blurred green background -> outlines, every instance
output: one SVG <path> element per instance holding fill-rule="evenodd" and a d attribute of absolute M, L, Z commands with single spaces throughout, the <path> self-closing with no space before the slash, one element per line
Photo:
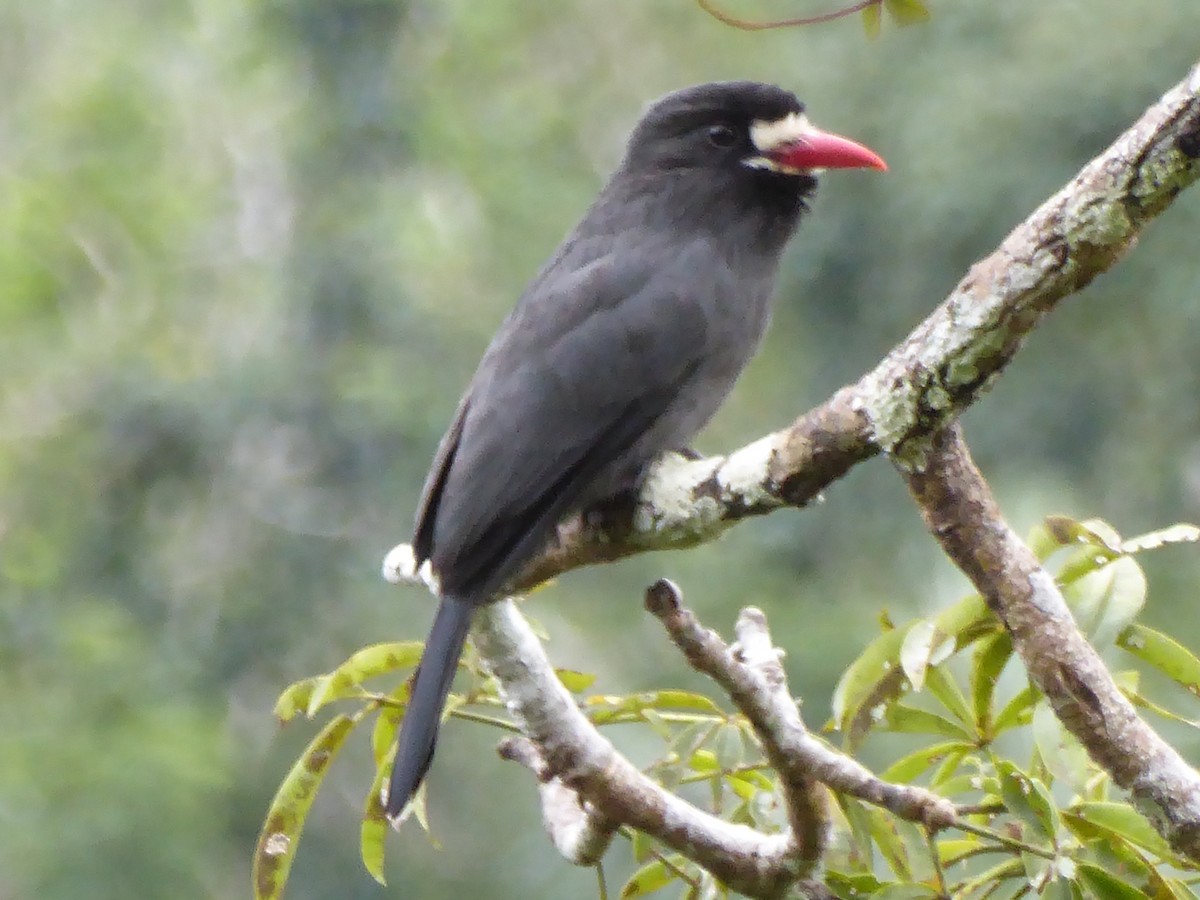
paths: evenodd
<path fill-rule="evenodd" d="M 798 91 L 816 122 L 875 146 L 892 165 L 889 175 L 830 174 L 787 260 L 774 331 L 700 448 L 719 452 L 778 427 L 872 365 L 1004 234 L 1106 144 L 1196 60 L 1200 5 L 1191 0 L 934 3 L 931 23 L 866 40 L 857 21 L 754 35 L 724 28 L 686 0 L 511 3 L 338 0 L 72 3 L 19 1 L 0 4 L 0 781 L 0 899 L 246 897 L 250 853 L 270 796 L 312 729 L 276 730 L 270 705 L 287 682 L 330 668 L 363 643 L 423 636 L 432 610 L 428 596 L 378 579 L 383 551 L 406 537 L 428 458 L 483 347 L 526 281 L 591 199 L 646 101 L 687 83 L 730 77 L 771 80 Z M 1048 512 L 1103 516 L 1129 534 L 1200 514 L 1200 192 L 1183 196 L 1120 266 L 1046 321 L 999 385 L 967 416 L 968 435 L 1008 514 L 1022 530 Z M 881 608 L 899 620 L 966 592 L 965 582 L 937 552 L 887 463 L 874 461 L 832 488 L 824 505 L 745 524 L 719 544 L 571 575 L 531 601 L 557 663 L 599 673 L 605 692 L 699 683 L 640 609 L 641 587 L 660 575 L 675 578 L 709 624 L 727 630 L 742 603 L 765 606 L 811 724 L 823 722 L 835 677 L 876 630 Z M 493 731 L 451 724 L 431 777 L 430 813 L 444 849 L 432 849 L 415 828 L 391 840 L 391 896 L 541 898 L 594 895 L 594 875 L 559 862 L 542 833 L 528 773 L 492 754 Z M 357 862 L 357 814 L 372 770 L 363 740 L 346 750 L 312 815 L 292 878 L 291 899 L 384 897 Z M 1150 558 L 1150 621 L 1200 645 L 1200 553 L 1178 548 Z M 823 11 L 822 4 L 730 1 L 731 11 L 773 17 Z M 636 757 L 654 749 L 649 737 L 615 733 Z M 1185 756 L 1200 756 L 1195 735 L 1180 738 Z"/>

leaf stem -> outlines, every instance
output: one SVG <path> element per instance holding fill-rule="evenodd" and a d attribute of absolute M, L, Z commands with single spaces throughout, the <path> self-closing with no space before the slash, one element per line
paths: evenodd
<path fill-rule="evenodd" d="M 724 24 L 741 30 L 754 31 L 813 25 L 833 21 L 853 14 L 873 6 L 879 6 L 884 0 L 862 0 L 849 6 L 831 12 L 809 17 L 803 17 L 772 21 L 760 22 L 737 18 L 716 7 L 710 0 L 695 0 L 701 9 Z"/>

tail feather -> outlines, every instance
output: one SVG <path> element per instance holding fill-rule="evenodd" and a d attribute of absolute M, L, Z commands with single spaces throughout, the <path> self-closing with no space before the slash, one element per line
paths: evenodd
<path fill-rule="evenodd" d="M 400 727 L 397 750 L 389 783 L 386 812 L 390 820 L 396 821 L 414 795 L 424 778 L 433 756 L 442 712 L 470 626 L 475 606 L 465 600 L 447 595 L 440 602 L 413 685 L 408 706 Z"/>

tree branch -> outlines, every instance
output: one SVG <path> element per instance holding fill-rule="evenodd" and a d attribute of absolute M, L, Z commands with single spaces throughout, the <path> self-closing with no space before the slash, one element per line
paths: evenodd
<path fill-rule="evenodd" d="M 590 805 L 581 800 L 578 794 L 566 785 L 546 764 L 537 745 L 526 737 L 505 738 L 497 748 L 502 758 L 519 762 L 536 775 L 539 781 L 538 790 L 546 828 L 557 850 L 567 861 L 580 866 L 596 866 L 606 852 L 619 826 Z"/>
<path fill-rule="evenodd" d="M 738 622 L 739 646 L 732 648 L 698 622 L 669 582 L 659 581 L 647 591 L 646 604 L 695 666 L 726 688 L 763 743 L 772 766 L 781 773 L 790 828 L 783 834 L 768 834 L 721 820 L 660 787 L 629 763 L 586 718 L 556 676 L 539 640 L 509 600 L 482 609 L 473 630 L 477 651 L 501 683 L 510 708 L 529 739 L 506 739 L 500 753 L 525 765 L 539 777 L 544 820 L 558 851 L 573 864 L 590 865 L 598 861 L 619 825 L 630 824 L 705 868 L 731 888 L 752 897 L 777 898 L 793 888 L 809 898 L 830 896 L 819 883 L 802 880 L 821 862 L 826 840 L 826 818 L 821 783 L 886 808 L 901 817 L 934 828 L 950 827 L 957 821 L 955 805 L 923 789 L 884 782 L 855 761 L 811 736 L 800 718 L 761 611 L 744 610 Z"/>
<path fill-rule="evenodd" d="M 1014 645 L 1031 678 L 1049 701 L 1059 719 L 1122 789 L 1130 790 L 1134 803 L 1176 850 L 1200 862 L 1200 773 L 1190 767 L 1173 748 L 1140 719 L 1129 701 L 1116 685 L 1097 653 L 1080 633 L 1053 578 L 1042 567 L 1033 553 L 1005 522 L 988 485 L 973 462 L 957 425 L 944 430 L 930 445 L 923 470 L 904 473 L 927 525 L 946 553 L 971 580 L 1012 634 Z"/>
<path fill-rule="evenodd" d="M 501 682 L 510 708 L 535 746 L 546 769 L 608 821 L 626 823 L 661 840 L 667 846 L 698 863 L 730 887 L 751 897 L 779 897 L 803 873 L 796 859 L 795 844 L 788 835 L 764 835 L 744 825 L 732 824 L 696 808 L 653 782 L 630 763 L 588 722 L 554 672 L 538 639 L 510 601 L 501 601 L 480 609 L 473 632 L 478 652 Z"/>
<path fill-rule="evenodd" d="M 714 632 L 703 627 L 691 611 L 683 607 L 677 587 L 663 579 L 647 590 L 646 607 L 661 620 L 671 638 L 694 667 L 717 682 L 751 723 L 764 746 L 772 768 L 779 773 L 789 801 L 791 825 L 803 854 L 809 846 L 818 850 L 823 846 L 824 802 L 818 783 L 882 807 L 907 820 L 919 822 L 935 830 L 952 826 L 957 818 L 954 804 L 922 788 L 884 782 L 855 760 L 813 737 L 801 719 L 797 703 L 789 691 L 779 652 L 774 646 L 762 611 L 752 607 L 741 610 L 736 627 L 738 644 L 731 648 Z"/>

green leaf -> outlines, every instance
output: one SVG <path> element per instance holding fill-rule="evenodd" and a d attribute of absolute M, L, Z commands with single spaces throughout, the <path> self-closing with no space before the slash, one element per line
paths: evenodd
<path fill-rule="evenodd" d="M 1122 631 L 1130 625 L 1144 606 L 1147 590 L 1146 579 L 1139 564 L 1130 557 L 1121 557 L 1075 580 L 1063 588 L 1063 595 L 1071 609 L 1079 626 L 1094 645 L 1102 648 L 1114 642 Z"/>
<path fill-rule="evenodd" d="M 902 733 L 933 734 L 969 741 L 974 736 L 957 722 L 936 713 L 914 707 L 902 702 L 896 702 L 888 709 L 885 718 L 885 730 Z"/>
<path fill-rule="evenodd" d="M 1111 832 L 1123 838 L 1133 845 L 1161 858 L 1173 861 L 1177 865 L 1186 865 L 1146 820 L 1128 804 L 1117 802 L 1103 802 L 1095 801 L 1076 804 L 1064 813 L 1064 818 L 1082 819 L 1093 829 Z"/>
<path fill-rule="evenodd" d="M 1041 836 L 1057 845 L 1057 839 L 1060 823 L 1058 811 L 1049 792 L 1041 781 L 1024 772 L 1009 760 L 1001 760 L 995 765 L 1000 781 L 1001 796 L 1008 811 L 1033 827 Z"/>
<path fill-rule="evenodd" d="M 1065 729 L 1048 703 L 1043 699 L 1035 705 L 1032 720 L 1032 733 L 1042 761 L 1055 778 L 1065 782 L 1078 792 L 1083 793 L 1095 770 L 1086 751 L 1076 738 Z"/>
<path fill-rule="evenodd" d="M 987 846 L 981 839 L 972 835 L 961 838 L 942 838 L 935 842 L 939 860 L 943 866 L 948 866 L 977 854 L 983 848 Z"/>
<path fill-rule="evenodd" d="M 382 765 L 385 759 L 389 757 L 391 749 L 395 741 L 397 731 L 404 714 L 404 708 L 393 706 L 383 706 L 379 710 L 372 733 L 372 753 L 377 766 Z M 399 690 L 407 695 L 408 688 L 405 686 Z"/>
<path fill-rule="evenodd" d="M 255 900 L 276 900 L 282 896 L 307 816 L 324 777 L 356 722 L 348 716 L 338 715 L 327 724 L 308 745 L 281 784 L 271 804 L 253 857 L 252 875 Z"/>
<path fill-rule="evenodd" d="M 1165 546 L 1183 543 L 1195 543 L 1200 542 L 1200 528 L 1194 525 L 1186 523 L 1177 524 L 1132 538 L 1122 542 L 1121 547 L 1122 552 L 1132 554 L 1155 549 Z"/>
<path fill-rule="evenodd" d="M 961 885 L 956 892 L 956 897 L 968 897 L 973 893 L 982 888 L 986 889 L 1005 880 L 1014 879 L 1020 879 L 1023 890 L 1027 890 L 1029 883 L 1025 875 L 1025 869 L 1020 859 L 1012 858 L 998 864 L 976 875 Z"/>
<path fill-rule="evenodd" d="M 956 754 L 962 754 L 972 750 L 972 745 L 958 741 L 952 741 L 921 748 L 908 754 L 895 762 L 880 775 L 881 780 L 891 782 L 910 783 L 929 768 Z"/>
<path fill-rule="evenodd" d="M 867 873 L 847 873 L 831 870 L 826 873 L 825 878 L 826 886 L 841 900 L 860 900 L 871 895 L 883 885 L 874 875 Z"/>
<path fill-rule="evenodd" d="M 899 695 L 903 683 L 902 674 L 898 668 L 899 651 L 910 624 L 904 629 L 888 631 L 875 638 L 845 671 L 839 680 L 832 698 L 832 716 L 836 727 L 846 733 L 849 746 L 854 746 L 853 731 L 866 714 L 871 717 L 876 707 Z"/>
<path fill-rule="evenodd" d="M 315 688 L 320 677 L 310 677 L 294 683 L 284 690 L 276 702 L 274 709 L 274 714 L 281 724 L 286 724 L 296 716 L 306 711 Z"/>
<path fill-rule="evenodd" d="M 1198 900 L 1197 895 L 1185 882 L 1177 879 L 1165 879 L 1165 884 L 1170 891 L 1173 900 Z"/>
<path fill-rule="evenodd" d="M 935 789 L 940 795 L 951 798 L 961 794 L 972 793 L 978 791 L 979 776 L 965 773 L 959 773 L 931 784 L 931 789 Z"/>
<path fill-rule="evenodd" d="M 711 737 L 714 727 L 713 722 L 696 722 L 681 728 L 675 735 L 673 740 L 669 743 L 670 755 L 675 756 L 680 763 L 689 759 L 700 749 L 704 746 Z"/>
<path fill-rule="evenodd" d="M 901 628 L 886 632 L 875 639 L 841 676 L 833 697 L 833 724 L 844 732 L 844 745 L 852 751 L 886 712 L 888 705 L 901 694 L 904 684 L 904 676 L 900 668 L 899 652 L 909 631 L 916 623 L 911 623 Z M 992 615 L 980 595 L 970 595 L 939 613 L 930 620 L 935 633 L 953 637 L 957 648 L 961 648 L 977 639 L 1002 627 Z"/>
<path fill-rule="evenodd" d="M 390 775 L 390 754 L 385 764 L 379 766 L 367 795 L 360 830 L 360 854 L 364 867 L 374 880 L 382 886 L 386 886 L 384 867 L 386 838 L 390 829 L 382 801 L 381 793 L 384 781 Z"/>
<path fill-rule="evenodd" d="M 954 636 L 942 632 L 932 620 L 918 620 L 907 629 L 899 651 L 899 663 L 914 690 L 920 691 L 924 685 L 927 670 L 943 662 L 953 654 L 956 644 Z"/>
<path fill-rule="evenodd" d="M 1045 883 L 1042 889 L 1038 892 L 1039 900 L 1082 900 L 1082 895 L 1078 885 L 1074 880 L 1057 874 L 1053 879 Z"/>
<path fill-rule="evenodd" d="M 834 794 L 835 800 L 844 817 L 852 839 L 852 848 L 849 855 L 851 862 L 858 864 L 860 870 L 865 873 L 874 872 L 874 847 L 871 835 L 871 823 L 867 807 L 862 802 L 842 794 Z"/>
<path fill-rule="evenodd" d="M 1194 696 L 1200 697 L 1200 660 L 1181 644 L 1163 633 L 1140 624 L 1132 624 L 1121 633 L 1117 640 L 1118 646 L 1160 671 L 1181 685 Z"/>
<path fill-rule="evenodd" d="M 900 26 L 908 26 L 922 23 L 929 20 L 930 14 L 922 0 L 884 0 L 883 5 L 892 19 Z"/>
<path fill-rule="evenodd" d="M 722 726 L 717 733 L 715 741 L 715 750 L 720 768 L 725 771 L 729 771 L 739 768 L 745 760 L 745 748 L 741 730 L 735 726 Z"/>
<path fill-rule="evenodd" d="M 1090 890 L 1090 895 L 1108 900 L 1152 900 L 1146 893 L 1094 864 L 1082 862 L 1077 867 L 1079 881 Z"/>
<path fill-rule="evenodd" d="M 1149 711 L 1165 719 L 1185 725 L 1194 729 L 1200 729 L 1200 719 L 1190 719 L 1149 700 L 1137 691 L 1122 687 L 1122 691 L 1135 706 Z"/>
<path fill-rule="evenodd" d="M 1026 543 L 1040 562 L 1044 562 L 1058 550 L 1062 548 L 1067 542 L 1062 539 L 1064 531 L 1058 526 L 1061 521 L 1074 522 L 1070 519 L 1062 516 L 1049 516 L 1033 526 L 1026 538 Z"/>
<path fill-rule="evenodd" d="M 930 668 L 926 674 L 926 685 L 930 694 L 934 696 L 962 725 L 969 733 L 974 731 L 974 718 L 965 697 L 955 681 L 944 667 Z"/>
<path fill-rule="evenodd" d="M 721 771 L 721 767 L 718 761 L 715 753 L 709 750 L 697 750 L 688 761 L 688 765 L 691 770 L 697 773 L 706 774 L 712 774 Z"/>
<path fill-rule="evenodd" d="M 581 693 L 591 687 L 598 677 L 594 674 L 567 669 L 555 669 L 555 673 L 562 684 L 572 693 Z"/>
<path fill-rule="evenodd" d="M 981 642 L 973 657 L 971 673 L 971 700 L 975 727 L 979 736 L 990 739 L 994 737 L 992 711 L 992 705 L 997 681 L 1012 655 L 1013 649 L 1011 636 L 1005 631 L 988 637 Z"/>
<path fill-rule="evenodd" d="M 591 719 L 596 725 L 639 721 L 643 719 L 643 711 L 647 709 L 666 710 L 691 710 L 709 713 L 725 718 L 725 714 L 713 700 L 702 694 L 679 690 L 650 691 L 627 696 L 599 695 L 588 697 L 585 701 Z"/>
<path fill-rule="evenodd" d="M 907 848 L 898 830 L 896 821 L 877 808 L 867 807 L 865 811 L 868 819 L 871 837 L 897 878 L 903 881 L 910 881 L 913 877 Z"/>
<path fill-rule="evenodd" d="M 939 892 L 926 885 L 912 883 L 902 884 L 889 884 L 870 895 L 871 900 L 928 900 L 928 898 L 936 898 L 940 896 Z"/>
<path fill-rule="evenodd" d="M 738 775 L 729 775 L 724 778 L 724 783 L 741 799 L 747 801 L 751 800 L 759 794 L 760 790 L 759 786 L 751 781 L 743 778 Z"/>
<path fill-rule="evenodd" d="M 939 631 L 954 636 L 959 650 L 977 639 L 989 633 L 1002 630 L 1002 626 L 988 608 L 980 594 L 970 595 L 946 608 L 932 618 Z"/>
<path fill-rule="evenodd" d="M 1122 538 L 1115 528 L 1105 520 L 1092 518 L 1079 523 L 1079 533 L 1078 540 L 1089 543 L 1112 554 L 1117 554 L 1121 553 Z"/>
<path fill-rule="evenodd" d="M 409 641 L 381 643 L 364 648 L 355 653 L 333 671 L 318 678 L 305 711 L 310 718 L 324 706 L 333 701 L 357 694 L 361 683 L 367 679 L 414 666 L 419 662 L 423 647 L 422 643 Z"/>
<path fill-rule="evenodd" d="M 999 734 L 1008 729 L 1026 724 L 1030 721 L 1033 707 L 1041 694 L 1032 686 L 1027 686 L 1007 703 L 1005 707 L 996 716 L 993 729 L 995 734 Z"/>
<path fill-rule="evenodd" d="M 655 892 L 678 879 L 677 870 L 667 866 L 662 860 L 656 859 L 636 870 L 623 887 L 620 894 L 622 900 L 645 896 Z"/>
<path fill-rule="evenodd" d="M 879 35 L 881 31 L 882 15 L 882 3 L 874 3 L 864 8 L 862 12 L 863 25 L 867 37 L 872 40 L 876 39 Z"/>
<path fill-rule="evenodd" d="M 978 759 L 970 754 L 976 747 L 964 745 L 962 750 L 948 754 L 935 771 L 930 780 L 930 788 L 936 790 L 941 790 L 942 786 L 955 779 L 960 768 L 966 763 L 973 765 L 978 765 Z"/>
<path fill-rule="evenodd" d="M 657 710 L 646 708 L 641 711 L 642 718 L 658 736 L 667 742 L 671 742 L 675 734 L 675 728 Z"/>

